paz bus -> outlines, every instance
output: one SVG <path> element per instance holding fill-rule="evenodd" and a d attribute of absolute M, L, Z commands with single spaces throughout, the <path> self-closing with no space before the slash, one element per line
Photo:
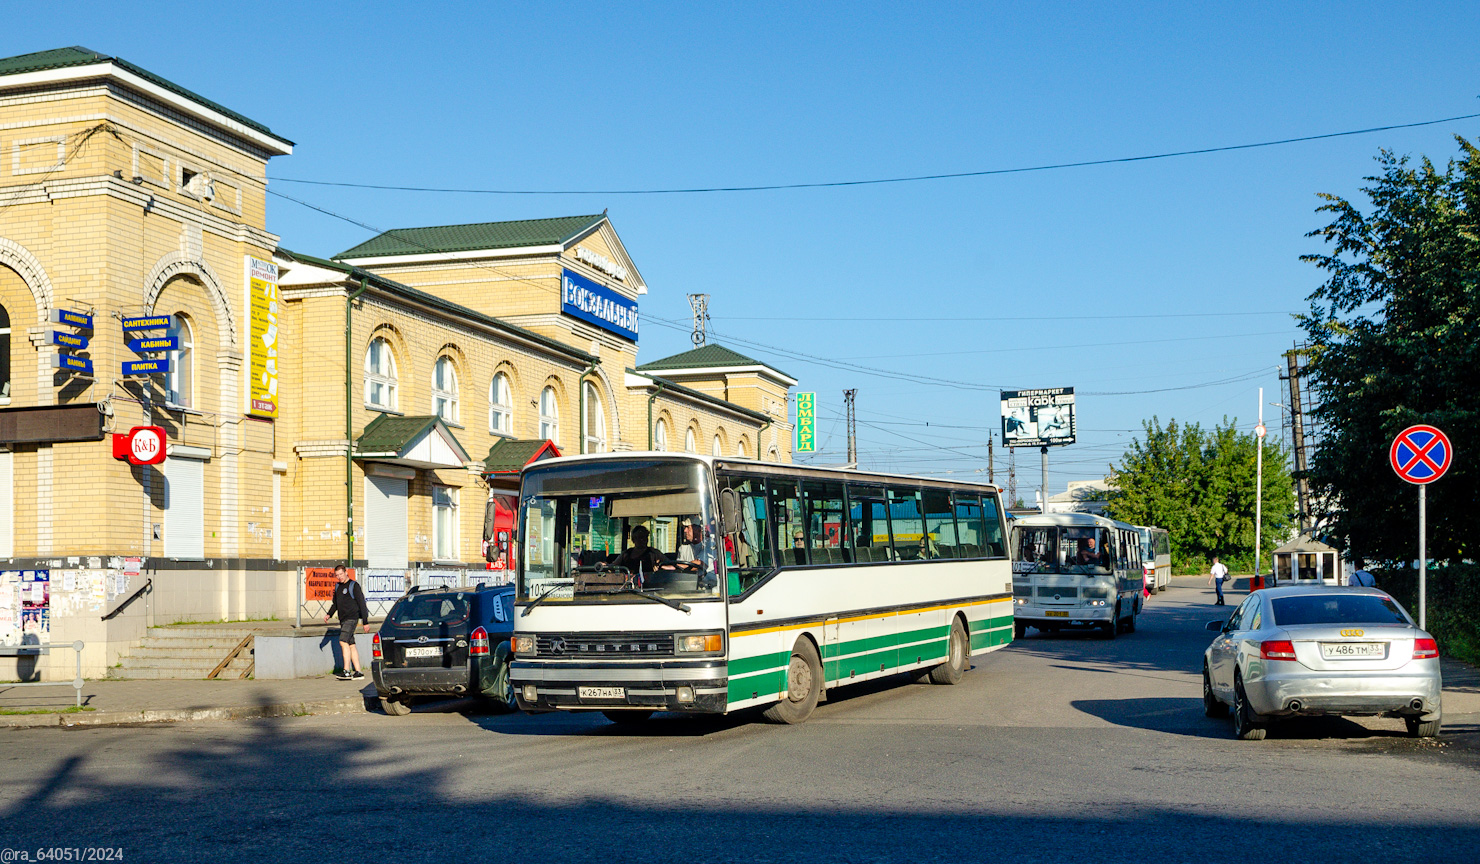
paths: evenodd
<path fill-rule="evenodd" d="M 833 687 L 906 672 L 927 675 L 934 683 L 955 684 L 970 667 L 970 658 L 1002 647 L 1012 639 L 1011 568 L 997 486 L 688 454 L 631 453 L 562 457 L 531 464 L 522 471 L 519 504 L 516 608 L 511 677 L 520 706 L 527 710 L 600 710 L 615 723 L 640 722 L 656 711 L 719 713 L 761 707 L 772 722 L 801 723 Z"/>
<path fill-rule="evenodd" d="M 1149 526 L 1137 526 L 1141 544 L 1141 555 L 1147 592 L 1164 592 L 1170 584 L 1171 572 L 1171 561 L 1169 541 L 1169 533 L 1166 529 Z"/>
<path fill-rule="evenodd" d="M 1059 513 L 1027 516 L 1016 519 L 1013 530 L 1017 550 L 1013 579 L 1015 635 L 1022 638 L 1028 626 L 1049 633 L 1072 628 L 1094 628 L 1111 640 L 1119 634 L 1134 632 L 1142 604 L 1144 582 L 1140 535 L 1136 526 L 1088 513 Z"/>

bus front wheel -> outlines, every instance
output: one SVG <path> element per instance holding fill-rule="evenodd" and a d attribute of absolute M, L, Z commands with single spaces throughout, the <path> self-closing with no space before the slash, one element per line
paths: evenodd
<path fill-rule="evenodd" d="M 948 648 L 948 656 L 946 662 L 934 667 L 929 674 L 932 683 L 944 685 L 953 685 L 959 682 L 969 666 L 969 649 L 965 630 L 959 618 L 953 618 L 950 633 Z"/>
<path fill-rule="evenodd" d="M 823 682 L 823 670 L 815 647 L 809 639 L 800 638 L 793 649 L 786 674 L 787 690 L 782 699 L 765 710 L 764 717 L 771 722 L 789 724 L 800 724 L 809 718 L 820 699 Z"/>

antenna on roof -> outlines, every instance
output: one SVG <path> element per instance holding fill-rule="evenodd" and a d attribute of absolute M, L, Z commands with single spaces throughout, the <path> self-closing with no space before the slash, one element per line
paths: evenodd
<path fill-rule="evenodd" d="M 696 348 L 706 344 L 706 325 L 709 319 L 707 308 L 709 294 L 687 294 L 693 315 L 693 325 L 694 329 L 691 338 Z"/>

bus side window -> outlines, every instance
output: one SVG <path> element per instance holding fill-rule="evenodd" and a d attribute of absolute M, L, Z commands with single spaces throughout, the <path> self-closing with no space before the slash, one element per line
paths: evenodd
<path fill-rule="evenodd" d="M 983 553 L 986 557 L 997 558 L 1007 557 L 1007 547 L 1004 541 L 1002 523 L 999 513 L 998 500 L 995 495 L 989 494 L 981 497 L 985 530 L 982 541 L 983 545 Z"/>
<path fill-rule="evenodd" d="M 770 516 L 774 523 L 776 543 L 779 551 L 779 566 L 804 565 L 808 563 L 801 500 L 794 482 L 773 480 L 768 483 L 770 494 Z"/>
<path fill-rule="evenodd" d="M 892 531 L 894 555 L 896 560 L 916 560 L 929 557 L 925 551 L 928 539 L 925 535 L 918 490 L 895 487 L 888 488 L 889 514 Z"/>
<path fill-rule="evenodd" d="M 849 545 L 853 551 L 853 560 L 859 563 L 890 561 L 890 533 L 883 489 L 879 487 L 868 487 L 849 484 L 847 490 L 850 509 L 850 532 Z"/>
<path fill-rule="evenodd" d="M 987 528 L 984 518 L 980 498 L 974 494 L 956 493 L 954 497 L 954 506 L 960 542 L 960 558 L 980 558 L 991 554 L 986 540 Z"/>
<path fill-rule="evenodd" d="M 809 480 L 802 483 L 806 509 L 807 546 L 813 564 L 838 564 L 849 563 L 851 556 L 846 555 L 844 541 L 847 527 L 844 506 L 844 488 L 842 482 L 815 481 Z"/>
<path fill-rule="evenodd" d="M 920 493 L 924 513 L 926 542 L 925 548 L 930 554 L 926 557 L 937 558 L 961 558 L 956 522 L 952 510 L 950 493 L 944 490 L 925 489 Z"/>
<path fill-rule="evenodd" d="M 738 533 L 726 538 L 725 552 L 729 560 L 732 579 L 729 587 L 731 595 L 741 593 L 757 582 L 775 567 L 767 520 L 767 499 L 764 481 L 758 478 L 722 477 L 720 486 L 736 489 L 740 498 L 740 516 Z"/>

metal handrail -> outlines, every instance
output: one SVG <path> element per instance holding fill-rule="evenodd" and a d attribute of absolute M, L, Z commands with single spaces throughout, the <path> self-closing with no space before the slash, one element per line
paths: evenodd
<path fill-rule="evenodd" d="M 152 576 L 143 585 L 111 611 L 101 617 L 101 621 L 108 621 L 117 615 L 132 602 L 152 586 Z"/>
<path fill-rule="evenodd" d="M 76 707 L 81 708 L 81 693 L 84 686 L 84 681 L 81 674 L 81 654 L 85 645 L 81 639 L 70 643 L 36 643 L 13 646 L 0 646 L 0 654 L 7 656 L 19 656 L 30 653 L 33 649 L 38 656 L 42 651 L 57 648 L 72 648 L 76 661 L 76 670 L 74 679 L 70 682 L 63 681 L 43 682 L 29 682 L 0 684 L 0 691 L 15 687 L 54 686 L 70 684 L 76 690 Z"/>

